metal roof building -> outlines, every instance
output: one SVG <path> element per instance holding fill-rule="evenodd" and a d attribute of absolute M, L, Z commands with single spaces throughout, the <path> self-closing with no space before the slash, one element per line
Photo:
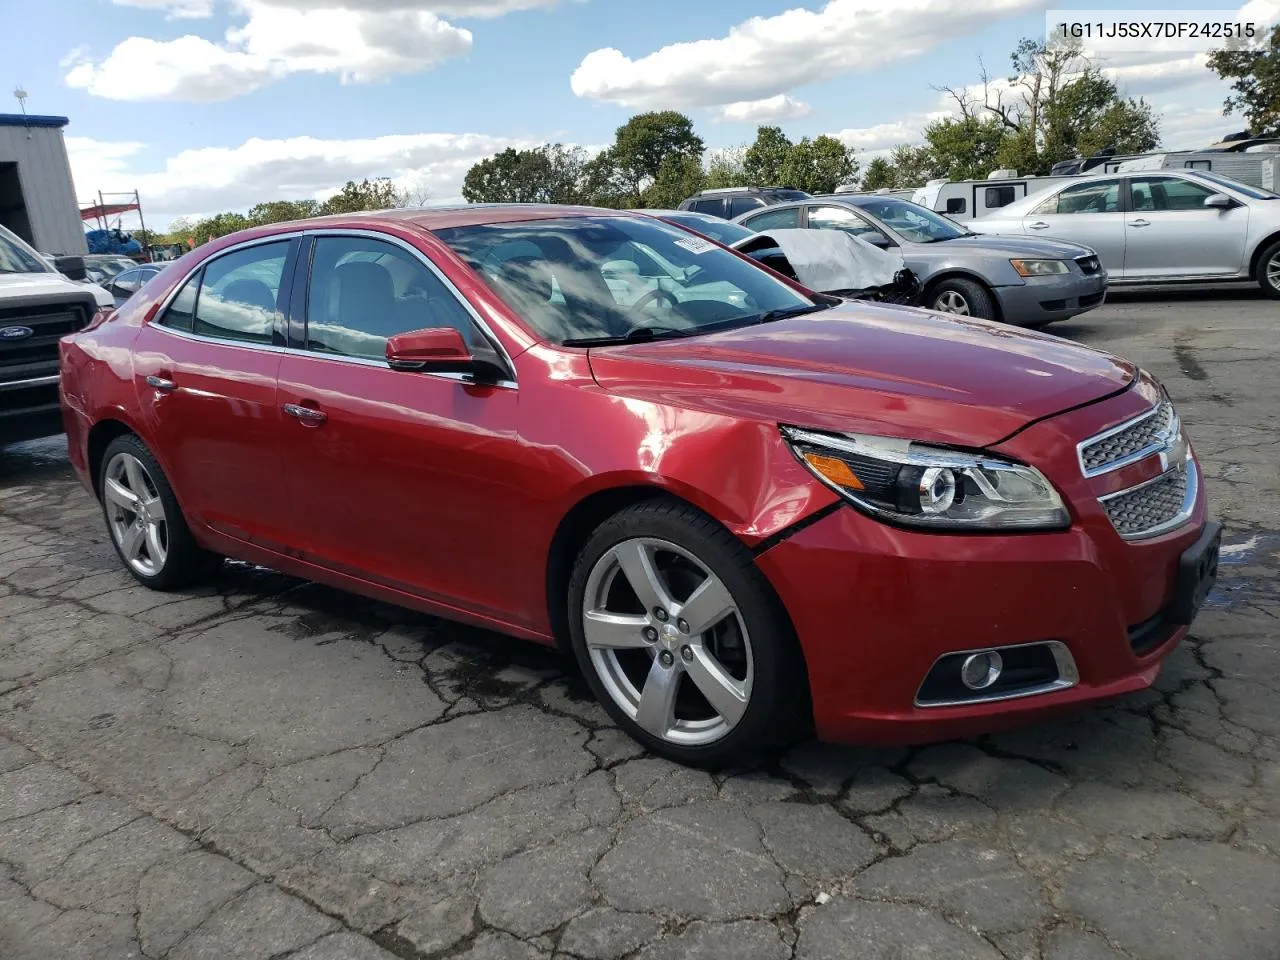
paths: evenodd
<path fill-rule="evenodd" d="M 66 117 L 0 114 L 0 222 L 43 253 L 84 255 L 87 249 L 62 129 L 69 122 Z"/>

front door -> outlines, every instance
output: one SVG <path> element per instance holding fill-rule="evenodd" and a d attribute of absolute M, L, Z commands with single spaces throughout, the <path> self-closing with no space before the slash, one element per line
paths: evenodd
<path fill-rule="evenodd" d="M 211 260 L 185 283 L 163 312 L 142 327 L 134 348 L 135 385 L 153 445 L 188 517 L 225 534 L 278 550 L 286 541 L 282 521 L 285 502 L 279 446 L 281 419 L 276 401 L 276 380 L 281 354 L 276 347 L 283 324 L 281 305 L 289 298 L 286 284 L 294 241 L 282 240 L 237 249 Z"/>
<path fill-rule="evenodd" d="M 1136 176 L 1129 179 L 1130 211 L 1126 216 L 1125 278 L 1170 278 L 1240 274 L 1246 270 L 1245 255 L 1249 216 L 1249 208 L 1242 204 L 1227 210 L 1204 206 L 1205 201 L 1216 192 L 1206 185 L 1170 176 Z"/>
<path fill-rule="evenodd" d="M 533 611 L 512 611 L 507 542 L 488 531 L 515 528 L 521 522 L 514 493 L 525 475 L 515 434 L 518 396 L 514 382 L 479 386 L 454 375 L 394 371 L 384 362 L 387 337 L 416 329 L 449 326 L 459 329 L 474 351 L 494 349 L 456 293 L 418 253 L 391 241 L 362 236 L 317 236 L 314 241 L 308 290 L 296 340 L 304 349 L 288 353 L 281 364 L 279 402 L 287 420 L 283 446 L 296 542 L 312 562 L 371 582 L 423 596 L 479 615 L 532 622 Z"/>
<path fill-rule="evenodd" d="M 1121 178 L 1070 185 L 1047 199 L 1023 219 L 1024 231 L 1029 235 L 1065 240 L 1085 245 L 1096 252 L 1110 275 L 1115 279 L 1124 276 L 1126 235 Z"/>

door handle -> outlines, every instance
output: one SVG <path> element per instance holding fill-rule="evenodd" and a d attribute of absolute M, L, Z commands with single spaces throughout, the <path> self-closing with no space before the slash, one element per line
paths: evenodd
<path fill-rule="evenodd" d="M 145 378 L 145 382 L 150 386 L 157 390 L 164 392 L 171 392 L 177 388 L 176 382 L 157 375 L 150 375 Z"/>
<path fill-rule="evenodd" d="M 324 412 L 314 408 L 292 403 L 285 403 L 282 408 L 284 413 L 297 419 L 306 426 L 319 426 L 327 420 L 327 416 Z"/>
<path fill-rule="evenodd" d="M 1135 227 L 1139 228 L 1149 226 L 1150 222 L 1145 219 L 1140 218 L 1134 221 L 1131 221 L 1129 225 Z"/>
<path fill-rule="evenodd" d="M 1047 229 L 1050 225 L 1047 223 L 1042 221 L 1038 221 L 1028 225 L 1029 229 L 1040 230 Z"/>

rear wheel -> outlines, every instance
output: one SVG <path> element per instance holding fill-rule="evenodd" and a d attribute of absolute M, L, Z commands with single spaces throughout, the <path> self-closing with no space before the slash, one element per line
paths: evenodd
<path fill-rule="evenodd" d="M 707 516 L 681 503 L 653 500 L 624 509 L 600 526 L 580 553 L 571 578 L 569 592 L 571 637 L 576 657 L 597 698 L 620 725 L 652 751 L 678 762 L 699 766 L 718 766 L 746 759 L 762 747 L 787 740 L 808 715 L 801 658 L 789 624 L 774 593 L 743 545 Z"/>
<path fill-rule="evenodd" d="M 996 313 L 993 299 L 987 289 L 976 281 L 956 277 L 945 279 L 932 287 L 925 303 L 932 309 L 941 312 L 990 320 L 996 319 Z"/>
<path fill-rule="evenodd" d="M 1258 282 L 1266 295 L 1273 298 L 1280 298 L 1280 241 L 1276 241 L 1264 250 L 1259 259 L 1257 274 Z"/>
<path fill-rule="evenodd" d="M 99 487 L 105 520 L 114 546 L 126 569 L 141 583 L 156 590 L 171 590 L 190 584 L 207 567 L 210 556 L 197 545 L 189 530 L 169 483 L 155 458 L 138 437 L 128 434 L 112 440 L 103 455 Z"/>

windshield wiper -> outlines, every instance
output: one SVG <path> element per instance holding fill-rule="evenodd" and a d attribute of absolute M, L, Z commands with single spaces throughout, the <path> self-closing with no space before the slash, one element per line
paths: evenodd
<path fill-rule="evenodd" d="M 821 302 L 810 305 L 770 310 L 751 318 L 747 318 L 746 322 L 755 324 L 766 323 L 787 318 L 804 315 L 830 309 L 834 304 Z"/>
<path fill-rule="evenodd" d="M 576 347 L 583 346 L 603 346 L 650 341 L 699 333 L 699 328 L 684 329 L 656 326 L 635 327 L 622 336 L 609 336 L 574 338 L 561 341 L 562 346 Z"/>

